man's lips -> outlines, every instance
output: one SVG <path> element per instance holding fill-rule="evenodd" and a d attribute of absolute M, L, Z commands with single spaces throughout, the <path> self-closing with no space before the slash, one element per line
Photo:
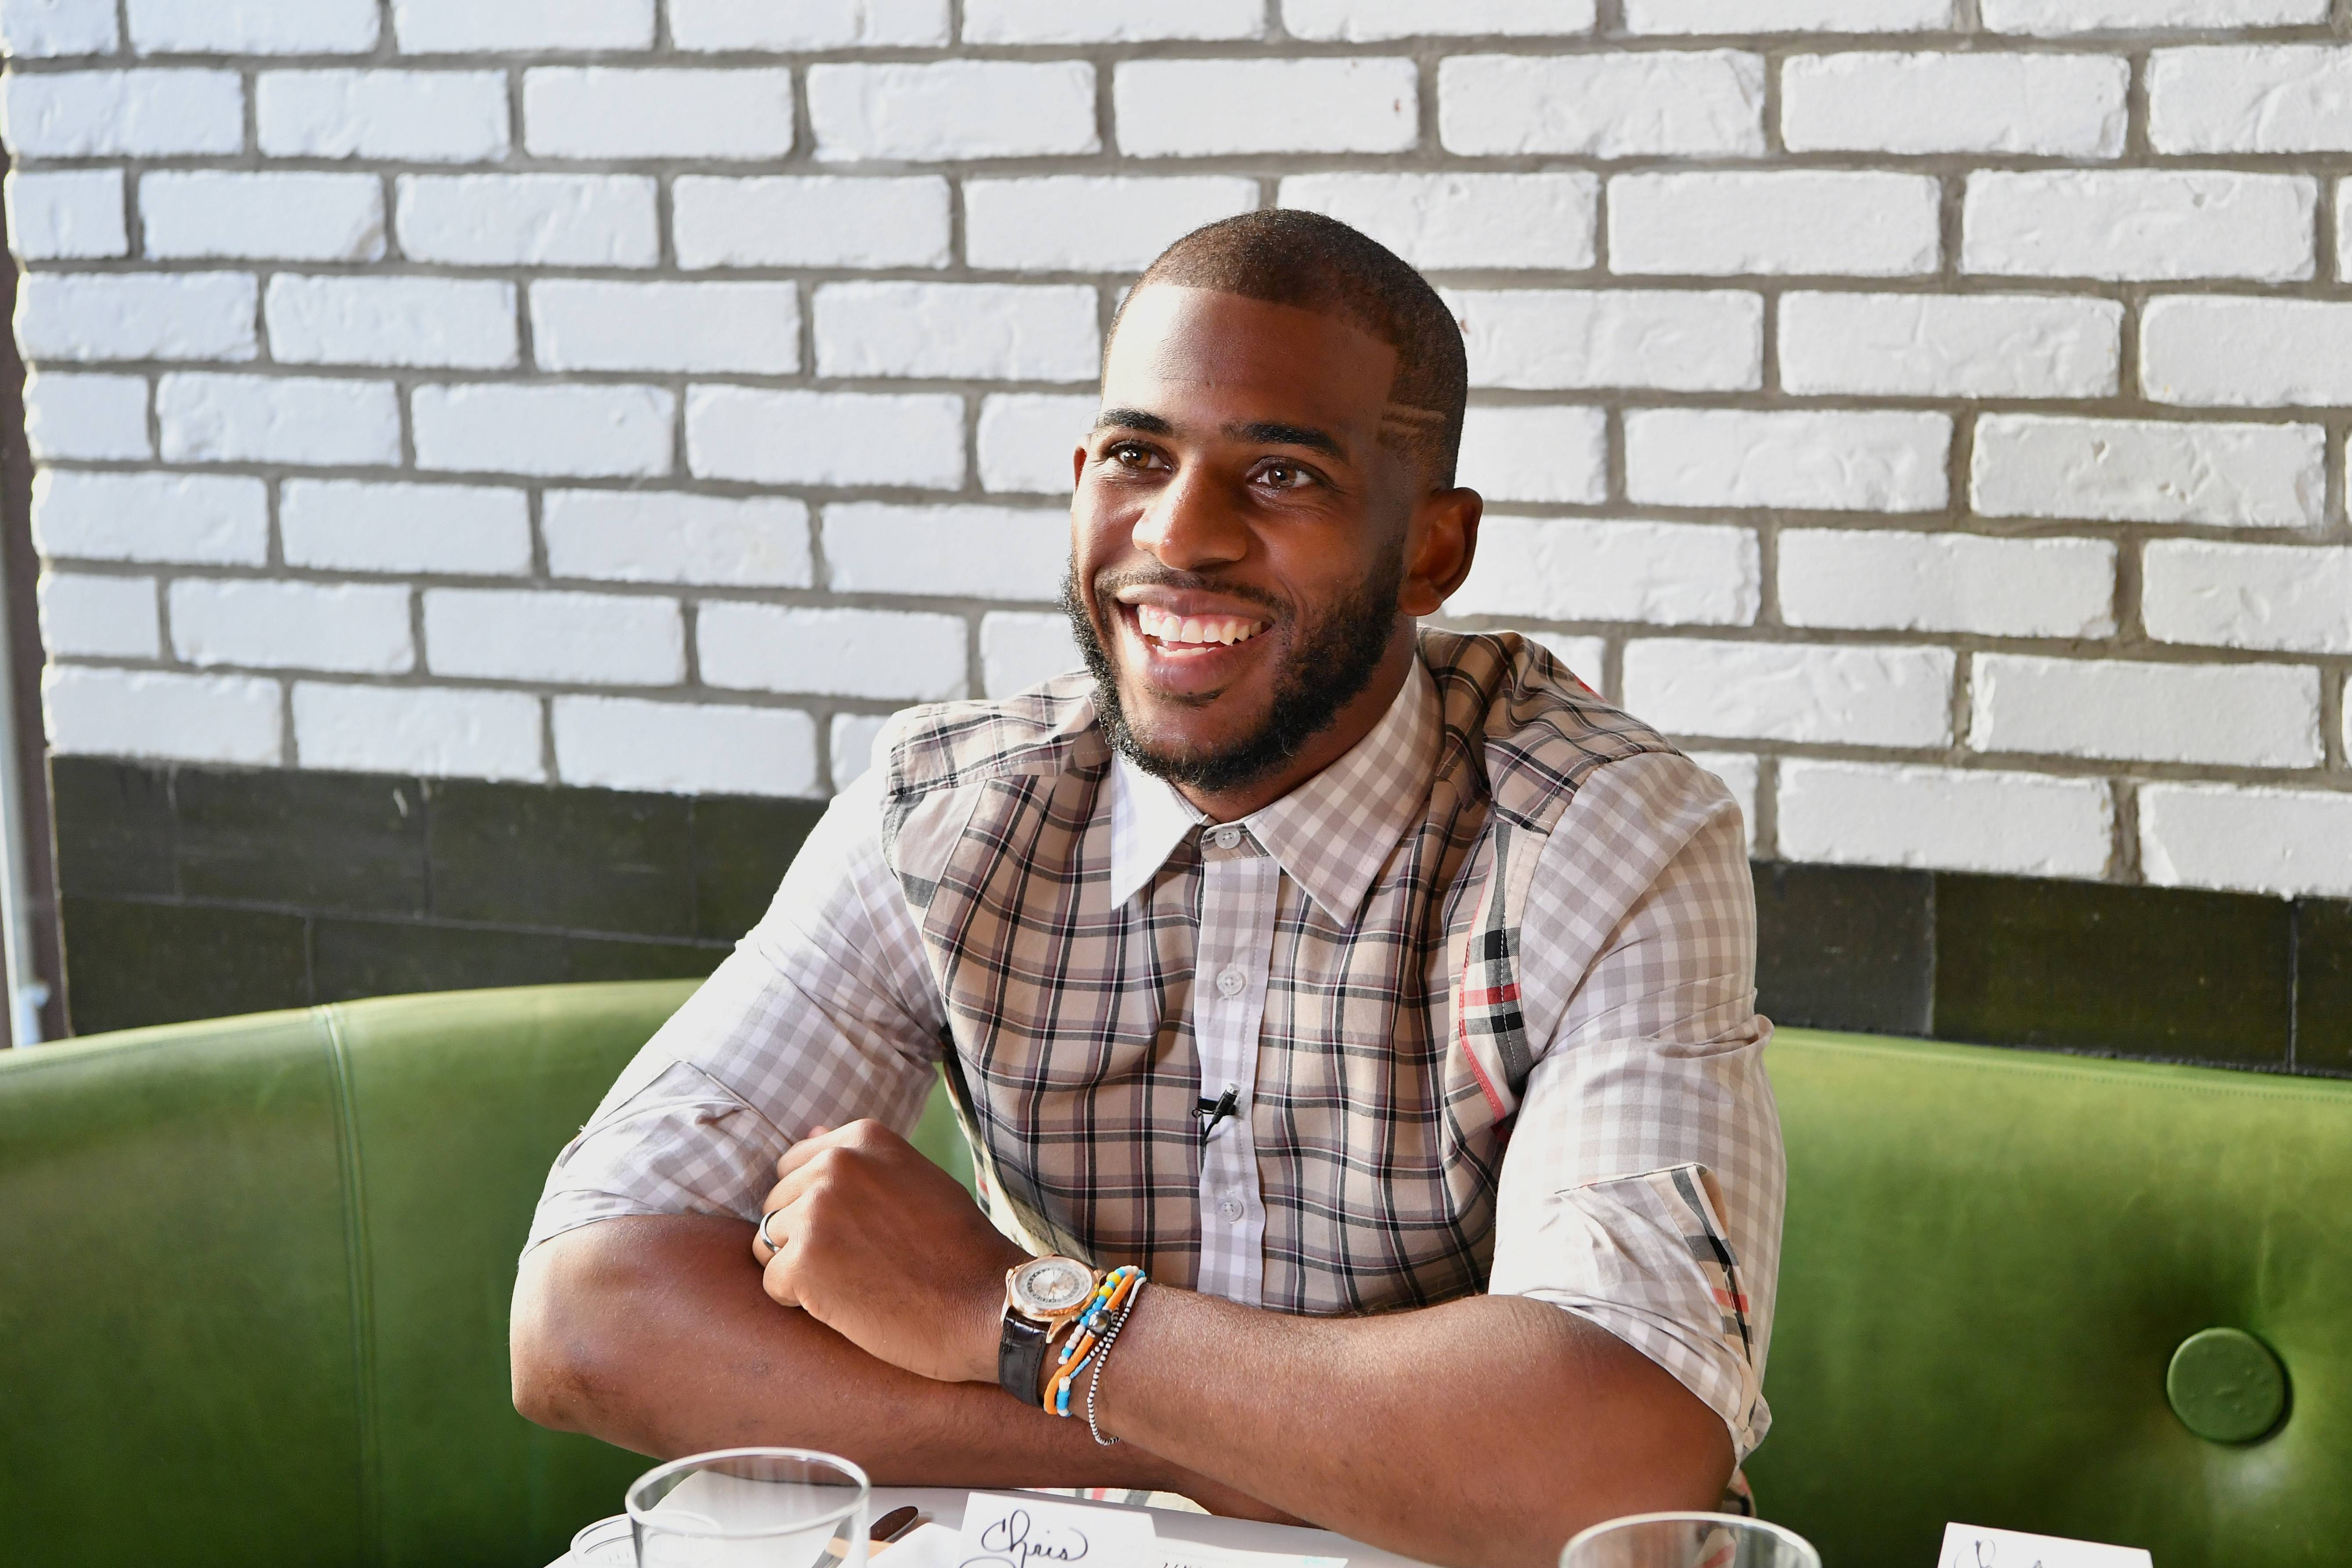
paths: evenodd
<path fill-rule="evenodd" d="M 1155 650 L 1186 650 L 1229 647 L 1248 641 L 1266 630 L 1273 624 L 1265 617 L 1203 595 L 1139 585 L 1120 590 L 1115 596 L 1135 634 Z"/>

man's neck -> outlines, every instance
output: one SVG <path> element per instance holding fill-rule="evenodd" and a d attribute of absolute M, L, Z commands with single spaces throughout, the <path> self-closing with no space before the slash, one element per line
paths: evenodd
<path fill-rule="evenodd" d="M 1213 822 L 1231 822 L 1242 819 L 1282 798 L 1349 752 L 1379 724 L 1402 689 L 1418 655 L 1418 636 L 1412 622 L 1403 622 L 1366 686 L 1278 772 L 1230 791 L 1202 791 L 1179 784 L 1171 785 L 1181 797 Z"/>

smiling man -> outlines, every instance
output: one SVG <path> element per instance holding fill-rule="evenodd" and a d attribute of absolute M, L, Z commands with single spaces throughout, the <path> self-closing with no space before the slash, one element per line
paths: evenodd
<path fill-rule="evenodd" d="M 1454 481 L 1467 379 L 1460 331 L 1428 283 L 1381 247 L 1331 219 L 1277 210 L 1213 224 L 1172 246 L 1128 296 L 1106 353 L 1101 415 L 1078 451 L 1066 605 L 1089 668 L 1013 698 L 911 710 L 810 838 L 762 923 L 643 1051 L 552 1172 L 522 1267 L 513 1319 L 516 1402 L 532 1418 L 662 1455 L 746 1443 L 803 1444 L 852 1456 L 885 1483 L 1164 1488 L 1233 1512 L 1300 1518 L 1444 1563 L 1549 1563 L 1574 1529 L 1627 1511 L 1712 1506 L 1768 1422 L 1760 1394 L 1779 1243 L 1783 1167 L 1753 1002 L 1753 910 L 1738 811 L 1717 782 L 1521 638 L 1418 630 L 1469 572 L 1482 503 Z M 973 1147 L 994 1223 L 905 1142 L 941 1067 Z M 1102 1282 L 1090 1330 L 1063 1325 Z"/>

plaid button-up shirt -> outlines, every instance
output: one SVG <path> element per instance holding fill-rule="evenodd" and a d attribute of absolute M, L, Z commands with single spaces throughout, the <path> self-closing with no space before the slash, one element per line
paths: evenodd
<path fill-rule="evenodd" d="M 1476 691 L 1430 639 L 1399 697 L 1365 741 L 1303 786 L 1239 823 L 1214 824 L 1104 745 L 1076 677 L 1003 704 L 955 704 L 898 724 L 874 768 L 836 800 L 793 864 L 767 917 L 635 1059 L 551 1172 L 530 1242 L 611 1215 L 691 1211 L 756 1218 L 779 1154 L 811 1127 L 871 1116 L 908 1131 L 946 1062 L 1003 1226 L 1031 1246 L 1145 1265 L 1155 1279 L 1276 1310 L 1325 1313 L 1412 1308 L 1481 1289 L 1542 1299 L 1595 1322 L 1661 1363 L 1723 1417 L 1743 1456 L 1769 1424 L 1760 1391 L 1777 1267 L 1783 1166 L 1753 1001 L 1753 905 L 1738 809 L 1716 780 L 1528 649 L 1517 669 L 1575 739 L 1528 752 L 1574 775 L 1547 836 L 1538 836 L 1498 984 L 1463 989 L 1465 930 L 1496 859 Z M 1515 984 L 1524 1081 L 1473 1039 L 1457 1012 L 1507 989 Z M 1234 1109 L 1202 1140 L 1193 1110 L 1232 1089 Z M 1050 739 L 1048 765 L 1003 741 L 1007 727 Z M 912 784 L 924 747 L 958 763 Z"/>

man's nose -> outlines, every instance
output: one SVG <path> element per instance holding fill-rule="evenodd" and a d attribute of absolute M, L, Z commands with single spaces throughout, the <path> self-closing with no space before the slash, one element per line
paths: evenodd
<path fill-rule="evenodd" d="M 1172 570 L 1194 571 L 1240 561 L 1248 552 L 1248 530 L 1209 477 L 1197 470 L 1181 471 L 1159 492 L 1137 521 L 1132 536 L 1133 544 Z"/>

